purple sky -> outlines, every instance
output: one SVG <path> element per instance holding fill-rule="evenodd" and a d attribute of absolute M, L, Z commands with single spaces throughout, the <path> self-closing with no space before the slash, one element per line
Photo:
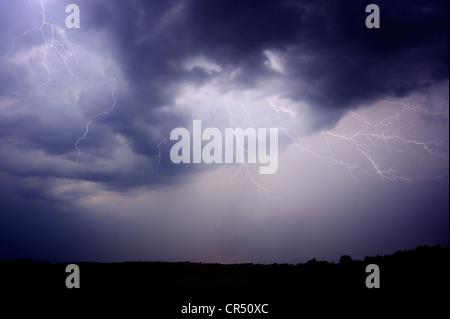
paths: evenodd
<path fill-rule="evenodd" d="M 312 258 L 337 261 L 344 253 L 359 258 L 427 245 L 449 245 L 449 33 L 448 1 L 218 1 L 196 0 L 192 1 L 0 0 L 0 254 L 0 258 L 33 258 L 51 261 L 121 261 L 125 260 L 280 263 L 304 262 Z M 205 127 L 279 128 L 279 169 L 274 175 L 259 175 L 259 164 L 173 164 L 170 160 L 170 132 L 177 127 L 191 128 L 194 119 L 200 119 Z M 365 6 L 377 2 L 381 11 L 381 29 L 367 29 Z M 67 30 L 65 6 L 75 2 L 81 10 L 81 28 Z"/>

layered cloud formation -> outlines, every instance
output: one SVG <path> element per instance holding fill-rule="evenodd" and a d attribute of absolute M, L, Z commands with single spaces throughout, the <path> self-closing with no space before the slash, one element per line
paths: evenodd
<path fill-rule="evenodd" d="M 218 261 L 295 262 L 314 257 L 333 259 L 345 253 L 360 255 L 385 252 L 427 244 L 448 245 L 448 78 L 449 64 L 448 1 L 380 1 L 381 29 L 368 29 L 365 25 L 367 2 L 329 1 L 76 1 L 81 11 L 81 29 L 66 29 L 66 5 L 74 1 L 0 1 L 0 174 L 2 210 L 0 232 L 1 258 L 26 257 L 52 259 L 122 260 L 126 259 Z M 177 127 L 191 128 L 194 118 L 221 129 L 228 127 L 277 127 L 281 131 L 279 172 L 271 177 L 258 176 L 256 167 L 244 165 L 174 165 L 170 160 L 170 131 Z"/>

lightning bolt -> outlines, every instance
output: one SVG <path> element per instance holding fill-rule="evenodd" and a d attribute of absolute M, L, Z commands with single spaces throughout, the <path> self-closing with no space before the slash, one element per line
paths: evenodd
<path fill-rule="evenodd" d="M 152 175 L 156 175 L 158 172 L 161 166 L 162 156 L 162 151 L 161 146 L 164 144 L 166 144 L 166 138 L 159 143 L 157 145 L 158 150 L 158 154 L 157 158 L 158 158 L 157 162 L 156 167 L 153 173 L 150 174 Z"/>
<path fill-rule="evenodd" d="M 295 113 L 290 109 L 285 107 L 277 107 L 274 103 L 270 97 L 265 97 L 264 99 L 275 112 L 277 116 L 277 119 L 279 119 L 279 114 L 282 113 L 287 113 L 294 121 L 295 117 Z"/>
<path fill-rule="evenodd" d="M 112 78 L 113 82 L 111 93 L 112 103 L 108 110 L 97 114 L 90 118 L 86 125 L 86 127 L 84 133 L 75 143 L 74 148 L 75 148 L 77 152 L 76 161 L 75 167 L 78 167 L 79 161 L 79 159 L 82 154 L 80 147 L 79 149 L 79 144 L 87 138 L 89 131 L 91 125 L 95 123 L 98 118 L 110 115 L 114 110 L 117 104 L 117 100 L 115 94 L 117 84 L 120 80 L 116 78 Z M 105 69 L 104 71 L 105 73 L 106 69 L 110 67 L 109 63 L 108 65 Z"/>
<path fill-rule="evenodd" d="M 404 153 L 406 146 L 414 146 L 425 151 L 432 156 L 447 157 L 448 159 L 448 154 L 434 150 L 445 145 L 443 142 L 429 140 L 423 141 L 404 137 L 402 133 L 413 125 L 412 120 L 404 124 L 398 122 L 405 119 L 407 114 L 416 113 L 428 114 L 430 113 L 425 107 L 413 107 L 402 102 L 381 101 L 381 103 L 389 103 L 395 105 L 399 105 L 400 109 L 394 115 L 384 118 L 377 122 L 372 122 L 363 116 L 353 111 L 348 112 L 349 117 L 355 120 L 362 125 L 362 129 L 350 134 L 338 134 L 331 131 L 321 132 L 321 136 L 325 139 L 328 145 L 335 140 L 339 140 L 350 143 L 354 151 L 364 159 L 369 169 L 363 167 L 355 164 L 337 159 L 331 156 L 325 156 L 304 147 L 289 133 L 286 128 L 281 128 L 297 148 L 303 152 L 318 159 L 330 162 L 337 165 L 345 167 L 349 172 L 353 179 L 357 182 L 356 171 L 360 171 L 370 177 L 379 176 L 381 179 L 395 181 L 415 182 L 426 179 L 437 180 L 443 176 L 424 176 L 414 177 L 403 175 L 398 173 L 398 169 L 390 168 L 383 168 L 377 159 L 378 152 L 375 150 L 381 147 L 399 153 Z M 434 113 L 434 115 L 445 116 L 445 113 Z"/>
<path fill-rule="evenodd" d="M 443 149 L 445 143 L 438 140 L 428 140 L 408 137 L 416 125 L 418 116 L 425 115 L 432 115 L 447 118 L 446 112 L 434 112 L 423 106 L 412 106 L 403 102 L 380 101 L 376 107 L 381 107 L 385 103 L 392 104 L 387 115 L 376 121 L 371 120 L 373 116 L 365 117 L 363 111 L 349 111 L 343 118 L 344 124 L 351 120 L 351 126 L 344 125 L 340 130 L 344 129 L 344 133 L 337 133 L 339 125 L 335 129 L 319 132 L 325 144 L 322 151 L 317 151 L 303 145 L 302 138 L 295 137 L 280 121 L 294 121 L 296 117 L 296 112 L 290 108 L 278 106 L 273 98 L 265 96 L 264 100 L 269 108 L 274 111 L 272 127 L 277 127 L 287 138 L 289 142 L 307 156 L 342 167 L 348 171 L 351 178 L 357 183 L 361 176 L 376 177 L 388 181 L 416 182 L 423 180 L 438 180 L 443 176 L 416 174 L 406 171 L 401 162 L 397 162 L 397 153 L 401 161 L 405 160 L 403 156 L 412 152 L 426 152 L 429 156 L 448 158 L 448 153 Z M 226 112 L 225 122 L 229 122 L 227 127 L 235 129 L 239 126 L 237 120 L 242 121 L 244 116 L 252 126 L 256 123 L 254 117 L 244 104 L 237 100 L 240 107 L 238 115 L 229 103 L 229 99 L 226 95 L 223 99 Z M 281 199 L 273 194 L 270 189 L 261 184 L 250 168 L 249 163 L 242 163 L 233 175 L 232 179 L 243 173 L 246 177 L 257 190 L 260 196 L 271 199 Z M 345 146 L 346 153 L 350 151 L 352 159 L 343 159 L 342 154 L 330 154 L 331 146 L 338 147 L 340 151 Z M 243 155 L 248 153 L 241 141 L 237 139 L 237 150 Z M 208 111 L 213 113 L 217 123 L 218 117 L 213 109 L 209 108 Z"/>
<path fill-rule="evenodd" d="M 354 174 L 354 169 L 362 169 L 352 164 L 341 161 L 329 156 L 325 156 L 318 154 L 313 151 L 306 148 L 300 145 L 300 144 L 294 136 L 289 133 L 287 127 L 277 125 L 276 127 L 283 132 L 286 136 L 298 149 L 307 154 L 321 160 L 328 161 L 334 164 L 338 165 L 343 166 L 348 169 L 353 179 L 357 181 L 356 177 Z M 264 99 L 275 113 L 276 115 L 276 119 L 280 119 L 280 113 L 284 113 L 288 114 L 293 121 L 295 118 L 295 113 L 291 109 L 284 107 L 280 107 L 276 105 L 272 98 L 266 96 Z"/>
<path fill-rule="evenodd" d="M 392 181 L 415 182 L 423 180 L 440 180 L 442 176 L 431 176 L 423 175 L 415 177 L 399 173 L 399 169 L 382 164 L 379 159 L 384 151 L 400 153 L 406 153 L 412 149 L 421 150 L 432 156 L 448 158 L 449 154 L 442 150 L 444 142 L 436 140 L 421 140 L 406 137 L 409 129 L 413 128 L 415 121 L 414 115 L 434 115 L 439 117 L 448 118 L 447 114 L 443 112 L 433 112 L 422 106 L 412 106 L 403 102 L 381 101 L 379 102 L 391 104 L 398 109 L 393 114 L 376 121 L 372 121 L 354 111 L 349 111 L 346 118 L 356 121 L 360 128 L 355 132 L 343 134 L 338 134 L 334 130 L 324 131 L 320 134 L 330 149 L 331 144 L 335 144 L 339 141 L 344 142 L 351 146 L 354 152 L 362 158 L 363 162 L 359 164 L 330 155 L 324 155 L 301 145 L 301 139 L 293 137 L 285 126 L 275 125 L 302 153 L 322 161 L 328 162 L 334 165 L 341 166 L 347 170 L 354 181 L 358 183 L 358 173 L 362 173 L 370 177 L 378 177 L 384 180 Z M 265 196 L 270 199 L 280 199 L 280 197 L 272 195 L 269 189 L 258 183 L 247 164 L 243 163 L 232 177 L 235 178 L 239 173 L 244 172 L 246 176 L 257 189 L 261 197 Z M 295 120 L 295 112 L 287 107 L 280 107 L 269 97 L 263 98 L 276 115 L 276 119 L 280 119 L 280 114 L 288 114 L 291 119 Z M 224 101 L 228 116 L 229 125 L 233 128 L 237 127 L 232 111 L 225 97 Z M 250 123 L 254 122 L 250 113 L 245 106 L 240 104 Z M 242 145 L 238 145 L 241 152 L 247 152 Z"/>
<path fill-rule="evenodd" d="M 56 40 L 55 32 L 55 28 L 53 24 L 49 23 L 46 18 L 44 0 L 40 1 L 42 21 L 40 26 L 29 29 L 24 32 L 19 36 L 13 39 L 11 46 L 8 52 L 3 55 L 0 59 L 1 62 L 12 53 L 16 44 L 16 42 L 22 39 L 30 33 L 35 31 L 40 33 L 43 41 L 43 47 L 42 51 L 43 55 L 42 68 L 46 71 L 47 75 L 47 80 L 37 87 L 40 88 L 46 85 L 51 82 L 52 78 L 51 72 L 47 64 L 48 55 L 47 54 L 49 50 L 54 50 L 63 62 L 66 70 L 73 78 L 74 75 L 70 67 L 68 59 L 71 55 L 67 53 L 64 45 Z M 49 28 L 51 36 L 47 36 L 44 29 L 45 27 Z"/>
<path fill-rule="evenodd" d="M 259 194 L 260 198 L 263 198 L 264 196 L 269 199 L 274 199 L 281 200 L 281 197 L 272 195 L 269 189 L 268 189 L 263 186 L 256 180 L 254 176 L 250 170 L 248 165 L 244 159 L 244 163 L 242 163 L 237 171 L 233 174 L 232 179 L 235 179 L 238 174 L 242 171 L 244 171 L 245 175 L 256 188 Z M 224 102 L 228 115 L 229 123 L 229 127 L 234 129 L 238 127 L 233 119 L 232 113 L 229 106 L 225 96 Z M 244 157 L 244 153 L 248 153 L 243 144 L 242 146 L 240 139 L 236 138 L 236 142 L 239 150 L 241 153 L 243 159 Z M 250 113 L 244 108 L 245 113 L 246 113 L 251 121 Z"/>
<path fill-rule="evenodd" d="M 346 168 L 353 179 L 357 182 L 357 173 L 360 172 L 371 177 L 377 176 L 383 180 L 413 182 L 428 179 L 436 180 L 442 176 L 422 176 L 414 177 L 399 173 L 398 169 L 384 165 L 380 162 L 378 150 L 382 148 L 397 153 L 404 153 L 409 148 L 420 149 L 432 156 L 448 158 L 448 154 L 439 150 L 445 145 L 442 141 L 413 139 L 407 137 L 406 131 L 413 126 L 413 121 L 401 122 L 411 114 L 430 114 L 430 110 L 419 106 L 415 107 L 402 102 L 383 101 L 380 103 L 388 103 L 400 109 L 395 114 L 377 121 L 372 121 L 352 110 L 346 115 L 360 124 L 362 128 L 355 132 L 344 134 L 339 134 L 333 131 L 320 132 L 322 137 L 329 147 L 332 143 L 343 142 L 351 146 L 354 152 L 364 160 L 364 165 L 342 160 L 332 156 L 318 153 L 301 145 L 301 139 L 295 137 L 289 133 L 287 127 L 277 126 L 300 151 L 319 160 L 328 162 Z M 57 40 L 55 26 L 47 21 L 45 4 L 45 0 L 41 0 L 40 3 L 42 20 L 39 26 L 31 28 L 14 38 L 8 51 L 0 58 L 0 62 L 3 61 L 13 53 L 17 43 L 33 32 L 39 32 L 42 39 L 42 61 L 41 65 L 47 75 L 47 80 L 39 85 L 39 89 L 52 81 L 52 74 L 47 60 L 50 52 L 55 52 L 64 65 L 67 73 L 72 77 L 74 76 L 69 63 L 70 54 L 66 50 L 65 45 Z M 112 81 L 111 97 L 112 102 L 109 108 L 105 111 L 92 116 L 86 124 L 84 132 L 75 142 L 74 147 L 77 152 L 75 168 L 77 167 L 82 153 L 80 145 L 88 136 L 91 127 L 99 118 L 110 115 L 118 104 L 115 94 L 119 79 L 111 77 Z M 243 172 L 258 191 L 259 195 L 271 199 L 279 199 L 278 195 L 274 197 L 269 190 L 259 183 L 251 171 L 247 163 L 242 163 L 234 174 L 232 178 Z M 287 114 L 294 121 L 296 115 L 294 111 L 286 107 L 277 106 L 271 97 L 263 98 L 276 114 L 276 120 L 281 119 L 280 114 Z M 224 99 L 229 125 L 233 129 L 237 128 L 235 117 L 225 97 Z M 162 145 L 166 143 L 165 139 L 157 144 L 158 152 L 155 174 L 160 170 L 162 159 Z M 254 123 L 252 116 L 245 106 L 240 103 L 250 123 Z M 244 147 L 237 138 L 238 146 L 242 154 L 247 153 Z M 217 124 L 218 120 L 216 113 L 212 111 Z M 441 112 L 433 115 L 444 116 Z M 108 69 L 110 64 L 104 70 Z"/>
<path fill-rule="evenodd" d="M 42 20 L 40 25 L 27 30 L 17 37 L 13 39 L 12 43 L 8 51 L 0 59 L 1 62 L 13 53 L 16 43 L 32 32 L 39 32 L 43 41 L 42 50 L 43 59 L 41 64 L 47 75 L 47 80 L 37 87 L 40 88 L 48 84 L 52 81 L 52 75 L 49 67 L 47 63 L 48 57 L 48 53 L 52 50 L 59 56 L 63 63 L 67 72 L 69 73 L 71 77 L 75 77 L 71 69 L 69 62 L 70 53 L 68 54 L 64 44 L 56 40 L 55 26 L 47 21 L 46 12 L 45 1 L 41 0 L 40 3 Z M 111 77 L 113 81 L 111 96 L 113 102 L 108 110 L 97 114 L 88 120 L 84 133 L 75 143 L 74 147 L 77 152 L 75 168 L 78 166 L 80 157 L 82 153 L 79 144 L 87 138 L 90 128 L 96 121 L 100 117 L 109 115 L 115 108 L 117 104 L 117 100 L 115 96 L 115 92 L 119 79 Z M 103 75 L 105 75 L 107 69 L 110 68 L 110 60 L 108 60 L 107 65 L 103 67 Z"/>

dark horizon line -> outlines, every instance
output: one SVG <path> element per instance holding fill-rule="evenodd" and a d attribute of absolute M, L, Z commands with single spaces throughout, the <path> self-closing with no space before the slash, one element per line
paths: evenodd
<path fill-rule="evenodd" d="M 396 255 L 402 253 L 409 253 L 424 249 L 435 249 L 448 250 L 450 246 L 432 245 L 434 246 L 424 245 L 420 245 L 415 248 L 411 249 L 397 250 L 390 254 L 371 256 L 365 256 L 364 259 L 354 259 L 349 255 L 346 254 L 341 256 L 339 261 L 318 260 L 314 257 L 306 262 L 290 263 L 254 263 L 250 262 L 242 263 L 231 263 L 209 262 L 178 261 L 163 261 L 159 260 L 155 261 L 113 261 L 109 262 L 89 261 L 70 261 L 52 262 L 44 260 L 31 258 L 17 258 L 1 259 L 0 263 L 11 262 L 30 262 L 51 264 L 55 265 L 62 264 L 115 264 L 138 263 L 161 264 L 185 264 L 210 265 L 233 266 L 243 266 L 247 265 L 260 266 L 273 266 L 277 265 L 281 266 L 293 266 L 304 265 L 313 263 L 340 264 L 343 256 L 352 262 L 363 262 L 369 259 L 382 258 Z"/>

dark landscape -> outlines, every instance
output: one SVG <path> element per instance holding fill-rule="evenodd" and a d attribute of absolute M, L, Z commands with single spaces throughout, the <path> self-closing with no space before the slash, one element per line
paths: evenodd
<path fill-rule="evenodd" d="M 342 256 L 339 263 L 311 260 L 304 264 L 291 265 L 285 264 L 262 265 L 258 264 L 240 264 L 230 265 L 181 262 L 177 263 L 157 262 L 135 262 L 109 263 L 75 262 L 80 267 L 80 289 L 68 289 L 65 285 L 66 274 L 65 267 L 70 263 L 51 263 L 34 260 L 8 260 L 0 261 L 1 295 L 2 299 L 59 299 L 132 299 L 186 303 L 197 300 L 204 302 L 222 301 L 227 302 L 251 302 L 268 303 L 272 301 L 338 300 L 417 299 L 441 300 L 449 298 L 449 248 L 420 246 L 413 250 L 401 251 L 385 256 L 367 257 L 363 260 L 354 260 L 349 256 Z M 380 269 L 380 289 L 368 289 L 365 284 L 365 279 L 369 275 L 365 270 L 368 264 L 377 264 Z"/>
<path fill-rule="evenodd" d="M 379 318 L 409 318 L 407 311 L 418 317 L 417 307 L 425 307 L 425 318 L 441 318 L 450 299 L 449 286 L 450 137 L 449 132 L 449 0 L 258 0 L 0 0 L 0 306 L 13 306 L 13 311 L 3 310 L 2 318 L 21 317 L 20 310 L 39 313 L 33 303 L 45 306 L 45 316 L 54 307 L 59 316 L 72 315 L 86 299 L 101 308 L 100 318 L 126 304 L 125 318 L 218 318 L 292 319 L 365 317 L 381 310 Z M 130 299 L 145 309 L 127 306 Z M 94 317 L 91 307 L 81 315 Z M 399 317 L 392 314 L 394 306 L 400 307 Z M 66 301 L 69 306 L 61 312 L 58 306 Z"/>

